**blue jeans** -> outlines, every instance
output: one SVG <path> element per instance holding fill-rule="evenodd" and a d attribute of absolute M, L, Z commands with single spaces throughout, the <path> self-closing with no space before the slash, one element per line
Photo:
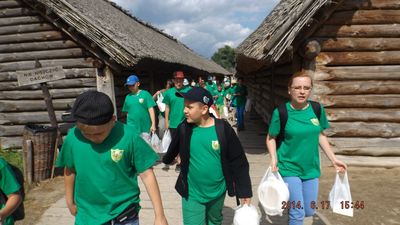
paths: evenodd
<path fill-rule="evenodd" d="M 125 221 L 121 223 L 116 223 L 113 225 L 139 225 L 139 218 L 138 216 L 135 218 L 133 218 Z"/>
<path fill-rule="evenodd" d="M 238 106 L 236 107 L 237 113 L 237 128 L 239 129 L 243 129 L 244 127 L 244 117 L 245 105 L 241 105 L 243 106 Z"/>
<path fill-rule="evenodd" d="M 302 225 L 305 217 L 313 216 L 316 210 L 312 208 L 311 203 L 313 201 L 317 204 L 318 188 L 318 184 L 319 178 L 308 179 L 304 180 L 298 177 L 283 177 L 284 182 L 288 184 L 289 194 L 290 194 L 289 203 L 290 207 L 288 213 L 289 211 L 289 225 Z M 302 207 L 298 207 L 298 203 L 300 203 Z"/>

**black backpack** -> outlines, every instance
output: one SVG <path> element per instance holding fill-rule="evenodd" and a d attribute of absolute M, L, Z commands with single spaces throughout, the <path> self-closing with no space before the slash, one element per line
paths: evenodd
<path fill-rule="evenodd" d="M 276 150 L 278 150 L 284 139 L 285 128 L 288 118 L 288 112 L 286 107 L 286 103 L 285 103 L 278 105 L 278 109 L 280 121 L 280 132 L 277 137 L 276 140 L 277 145 L 276 146 Z M 309 101 L 315 114 L 320 121 L 321 113 L 321 108 L 320 103 L 313 101 Z"/>
<path fill-rule="evenodd" d="M 19 183 L 21 187 L 19 191 L 18 191 L 22 198 L 22 202 L 20 204 L 11 215 L 14 219 L 15 221 L 19 220 L 23 220 L 25 217 L 25 213 L 23 201 L 25 196 L 24 188 L 23 183 L 24 185 L 24 179 L 23 174 L 19 168 L 11 164 L 8 164 L 13 172 L 18 183 Z M 3 205 L 4 204 L 6 203 L 8 199 L 1 189 L 0 190 L 0 201 Z"/>

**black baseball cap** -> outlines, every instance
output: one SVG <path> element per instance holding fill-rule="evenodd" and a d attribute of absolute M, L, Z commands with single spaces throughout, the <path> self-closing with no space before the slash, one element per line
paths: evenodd
<path fill-rule="evenodd" d="M 83 93 L 79 95 L 76 99 L 72 108 L 71 113 L 69 117 L 64 119 L 70 122 L 75 121 L 73 122 L 78 122 L 89 125 L 102 125 L 107 123 L 111 120 L 114 113 L 114 107 L 112 102 L 108 95 L 102 92 L 92 90 Z"/>
<path fill-rule="evenodd" d="M 204 88 L 198 87 L 194 87 L 185 93 L 181 92 L 176 92 L 175 96 L 180 97 L 196 102 L 199 102 L 206 105 L 210 107 L 213 103 L 213 98 L 210 92 Z"/>

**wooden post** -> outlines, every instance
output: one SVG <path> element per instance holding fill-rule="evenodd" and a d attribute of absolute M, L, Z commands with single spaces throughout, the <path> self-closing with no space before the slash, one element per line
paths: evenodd
<path fill-rule="evenodd" d="M 110 67 L 106 66 L 104 70 L 100 74 L 98 73 L 96 77 L 97 86 L 97 90 L 104 93 L 108 95 L 112 101 L 114 106 L 114 115 L 117 115 L 117 111 L 115 94 L 114 85 L 114 77 L 112 71 Z"/>
<path fill-rule="evenodd" d="M 28 184 L 31 184 L 33 179 L 33 175 L 32 171 L 33 167 L 33 151 L 32 140 L 26 140 L 27 151 L 27 155 L 26 160 L 27 160 L 26 165 L 27 168 L 25 169 L 26 171 L 27 180 Z"/>

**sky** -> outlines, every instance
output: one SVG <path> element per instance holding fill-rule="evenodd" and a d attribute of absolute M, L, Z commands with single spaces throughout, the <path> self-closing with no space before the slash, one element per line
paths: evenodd
<path fill-rule="evenodd" d="M 209 58 L 221 47 L 228 45 L 235 48 L 257 28 L 279 1 L 280 0 L 111 0 L 130 12 L 134 16 L 156 27 L 166 33 L 174 37 L 197 53 L 205 57 Z"/>

